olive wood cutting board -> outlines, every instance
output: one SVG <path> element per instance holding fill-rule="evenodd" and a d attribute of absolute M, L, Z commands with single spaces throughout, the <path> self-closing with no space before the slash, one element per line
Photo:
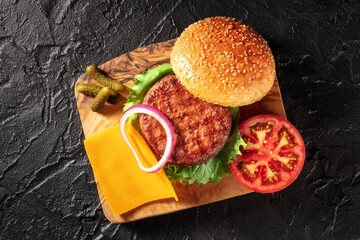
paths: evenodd
<path fill-rule="evenodd" d="M 105 215 L 111 222 L 118 223 L 122 223 L 181 210 L 206 204 L 246 194 L 251 192 L 236 181 L 231 174 L 217 183 L 199 186 L 195 184 L 184 186 L 178 183 L 173 185 L 179 199 L 178 203 L 173 199 L 168 199 L 160 200 L 148 203 L 119 216 L 114 216 L 111 211 L 98 182 L 96 180 L 99 197 Z M 112 78 L 123 83 L 126 87 L 131 88 L 134 82 L 133 77 L 147 69 L 170 62 L 170 56 L 175 40 L 171 40 L 140 48 L 120 56 L 98 67 Z M 92 112 L 90 108 L 93 98 L 82 95 L 75 91 L 76 100 L 85 138 L 87 138 L 101 131 L 118 123 L 121 116 L 123 106 L 126 101 L 125 98 L 119 103 L 115 105 L 106 104 L 98 113 Z M 286 118 L 280 91 L 277 79 L 270 92 L 260 101 L 249 106 L 241 107 L 241 111 L 240 122 L 252 116 L 262 114 L 273 114 Z M 75 87 L 82 83 L 98 84 L 85 73 L 76 82 Z M 128 92 L 125 88 L 120 94 L 127 98 Z"/>

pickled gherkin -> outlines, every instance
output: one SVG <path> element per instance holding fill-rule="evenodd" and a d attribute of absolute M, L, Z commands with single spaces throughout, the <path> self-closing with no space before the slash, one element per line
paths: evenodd
<path fill-rule="evenodd" d="M 103 87 L 95 97 L 91 106 L 91 110 L 95 112 L 99 111 L 104 105 L 105 103 L 108 99 L 110 95 L 110 88 L 106 87 Z"/>
<path fill-rule="evenodd" d="M 122 84 L 106 76 L 102 71 L 98 69 L 98 67 L 94 64 L 95 65 L 88 66 L 86 69 L 87 74 L 96 81 L 100 84 L 106 87 L 108 87 L 116 91 L 121 91 L 123 88 Z"/>
<path fill-rule="evenodd" d="M 77 91 L 87 96 L 90 96 L 94 97 L 99 93 L 102 88 L 101 86 L 90 84 L 80 84 L 77 88 L 76 87 Z M 121 95 L 117 92 L 111 89 L 110 90 L 110 95 L 107 101 L 108 103 L 112 104 L 116 104 L 120 101 L 121 97 Z"/>

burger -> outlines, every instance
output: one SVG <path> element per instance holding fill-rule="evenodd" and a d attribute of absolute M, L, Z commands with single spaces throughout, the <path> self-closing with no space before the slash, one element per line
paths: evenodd
<path fill-rule="evenodd" d="M 237 128 L 239 113 L 239 107 L 251 104 L 263 98 L 270 90 L 274 82 L 276 74 L 274 58 L 266 41 L 252 28 L 234 19 L 223 17 L 212 17 L 196 22 L 185 29 L 175 43 L 170 59 L 171 65 L 166 70 L 152 69 L 137 76 L 134 89 L 130 90 L 130 95 L 124 110 L 140 101 L 161 111 L 170 121 L 174 129 L 175 135 L 174 148 L 165 168 L 168 178 L 173 182 L 179 181 L 184 184 L 215 182 L 230 173 L 228 163 L 240 153 L 239 148 L 245 145 Z M 155 119 L 148 115 L 140 114 L 138 125 L 145 140 L 157 158 L 161 158 L 166 146 L 166 134 L 161 124 Z M 147 80 L 147 74 L 157 72 L 161 79 L 155 83 Z"/>

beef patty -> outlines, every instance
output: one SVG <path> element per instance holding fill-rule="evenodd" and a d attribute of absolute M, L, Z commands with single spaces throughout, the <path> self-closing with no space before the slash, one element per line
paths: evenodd
<path fill-rule="evenodd" d="M 213 104 L 202 100 L 194 96 L 181 85 L 175 75 L 171 75 L 164 78 L 153 86 L 148 92 L 144 99 L 143 104 L 149 105 L 156 108 L 166 115 L 170 121 L 174 129 L 175 135 L 175 144 L 174 149 L 168 163 L 177 165 L 188 166 L 197 165 L 206 162 L 220 151 L 228 139 L 231 129 L 231 116 L 229 108 Z M 158 159 L 160 159 L 165 150 L 166 142 L 166 135 L 164 129 L 158 121 L 148 115 L 140 114 L 140 127 L 143 135 L 148 144 Z"/>

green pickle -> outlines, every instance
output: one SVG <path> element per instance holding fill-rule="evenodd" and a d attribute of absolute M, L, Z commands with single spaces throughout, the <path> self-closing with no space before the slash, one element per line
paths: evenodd
<path fill-rule="evenodd" d="M 86 69 L 87 74 L 96 81 L 100 84 L 104 86 L 108 87 L 116 91 L 121 91 L 123 88 L 122 84 L 106 76 L 102 71 L 98 69 L 98 67 L 94 64 L 95 65 L 88 66 Z"/>
<path fill-rule="evenodd" d="M 102 88 L 101 86 L 90 84 L 80 84 L 77 88 L 76 87 L 77 91 L 87 96 L 91 96 L 94 97 L 99 93 Z M 121 95 L 117 92 L 114 90 L 110 89 L 110 95 L 107 101 L 108 103 L 112 104 L 116 104 L 120 101 L 121 97 Z"/>
<path fill-rule="evenodd" d="M 98 112 L 104 105 L 106 101 L 107 101 L 109 97 L 111 92 L 109 87 L 103 87 L 95 97 L 91 106 L 91 110 L 95 112 Z"/>

